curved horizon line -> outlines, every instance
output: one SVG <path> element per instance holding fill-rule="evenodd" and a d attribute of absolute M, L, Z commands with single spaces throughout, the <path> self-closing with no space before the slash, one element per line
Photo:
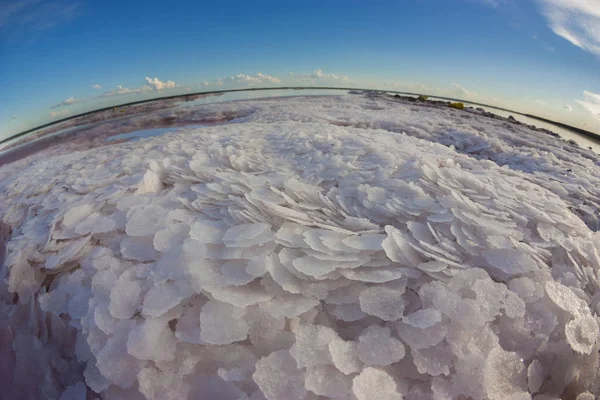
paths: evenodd
<path fill-rule="evenodd" d="M 358 88 L 318 86 L 286 86 L 280 87 L 242 88 L 179 94 L 140 100 L 99 108 L 43 124 L 33 128 L 23 131 L 4 139 L 0 140 L 0 145 L 12 140 L 44 128 L 74 119 L 85 116 L 119 107 L 123 107 L 163 100 L 175 99 L 180 97 L 238 92 L 249 91 L 284 90 L 339 90 L 352 91 L 350 90 L 365 91 L 382 92 L 415 96 L 424 96 L 465 103 L 492 108 L 524 116 L 561 127 L 594 139 L 600 142 L 600 134 L 589 131 L 560 122 L 554 121 L 541 117 L 500 107 L 472 101 L 449 97 L 419 93 L 389 90 Z"/>

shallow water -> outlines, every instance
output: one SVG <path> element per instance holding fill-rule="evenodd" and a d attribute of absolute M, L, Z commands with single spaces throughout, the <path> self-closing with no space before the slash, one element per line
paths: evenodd
<path fill-rule="evenodd" d="M 501 110 L 491 107 L 481 107 L 485 110 L 501 116 L 507 118 L 512 115 L 517 121 L 530 125 L 534 125 L 538 128 L 544 128 L 559 134 L 564 140 L 573 140 L 582 147 L 586 148 L 591 147 L 596 153 L 600 153 L 600 143 L 582 135 L 576 133 L 567 129 L 522 115 Z"/>
<path fill-rule="evenodd" d="M 573 140 L 581 147 L 587 148 L 591 147 L 593 151 L 600 154 L 600 142 L 596 141 L 592 139 L 556 125 L 548 123 L 519 114 L 516 112 L 511 112 L 496 108 L 492 106 L 484 106 L 467 102 L 462 102 L 467 106 L 475 108 L 479 108 L 505 118 L 511 116 L 517 121 L 528 125 L 532 125 L 538 128 L 542 128 L 547 129 L 560 135 L 560 137 L 566 140 Z M 441 100 L 448 100 L 440 97 L 432 97 L 432 99 Z"/>
<path fill-rule="evenodd" d="M 171 107 L 175 109 L 188 108 L 217 103 L 233 101 L 280 97 L 285 98 L 300 96 L 326 96 L 347 94 L 350 90 L 344 89 L 276 89 L 272 90 L 241 91 L 230 92 L 203 97 L 186 102 L 183 95 L 181 102 Z M 513 116 L 517 121 L 540 128 L 544 128 L 559 134 L 564 140 L 573 140 L 580 146 L 584 148 L 591 147 L 593 151 L 600 154 L 600 143 L 589 138 L 564 128 L 519 114 L 506 111 L 490 106 L 485 106 L 464 102 L 465 105 L 476 108 L 480 108 L 506 118 Z M 185 128 L 194 127 L 198 125 L 180 126 L 173 127 L 144 129 L 112 136 L 107 140 L 131 139 L 136 140 L 143 138 L 159 136 L 165 133 L 173 132 Z M 42 137 L 47 138 L 64 134 L 80 129 L 88 128 L 107 121 L 101 121 L 97 123 L 66 128 Z M 5 151 L 1 150 L 10 145 L 13 141 L 8 141 L 0 149 L 0 156 Z M 432 99 L 447 100 L 440 97 L 432 97 Z M 31 133 L 31 136 L 40 132 L 36 131 Z M 15 141 L 24 139 L 20 137 Z M 129 118 L 129 115 L 122 118 Z"/>
<path fill-rule="evenodd" d="M 127 139 L 138 140 L 142 138 L 146 138 L 150 137 L 159 136 L 166 133 L 178 131 L 183 128 L 179 127 L 170 127 L 168 128 L 158 128 L 139 130 L 122 134 L 119 134 L 108 138 L 107 140 L 111 141 L 123 139 Z"/>

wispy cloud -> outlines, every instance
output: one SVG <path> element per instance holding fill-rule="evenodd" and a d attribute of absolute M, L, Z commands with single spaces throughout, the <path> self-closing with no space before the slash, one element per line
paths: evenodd
<path fill-rule="evenodd" d="M 460 94 L 460 95 L 469 96 L 474 94 L 475 93 L 471 91 L 466 89 L 462 84 L 453 82 L 451 85 L 452 85 L 455 91 L 456 92 Z"/>
<path fill-rule="evenodd" d="M 257 74 L 253 75 L 238 74 L 238 75 L 227 78 L 228 81 L 232 82 L 252 84 L 267 83 L 273 84 L 277 84 L 281 83 L 280 78 L 267 75 L 258 72 Z"/>
<path fill-rule="evenodd" d="M 505 0 L 472 0 L 472 1 L 484 4 L 485 5 L 492 7 L 494 7 L 494 8 L 498 6 L 502 3 L 504 3 Z"/>
<path fill-rule="evenodd" d="M 23 0 L 9 1 L 0 1 L 0 29 L 10 29 L 18 31 L 43 31 L 54 27 L 60 24 L 71 20 L 78 15 L 80 7 L 80 3 L 69 0 L 60 0 L 56 1 L 48 0 Z"/>
<path fill-rule="evenodd" d="M 537 0 L 542 13 L 545 17 L 551 30 L 557 35 L 565 39 L 574 45 L 594 54 L 600 55 L 600 3 L 596 0 Z"/>
<path fill-rule="evenodd" d="M 128 88 L 118 85 L 115 90 L 108 91 L 100 95 L 99 97 L 108 97 L 131 94 L 138 94 L 151 91 L 161 91 L 164 89 L 169 89 L 173 88 L 178 87 L 174 81 L 167 80 L 166 82 L 160 81 L 157 77 L 153 78 L 145 77 L 147 84 L 137 88 Z"/>
<path fill-rule="evenodd" d="M 120 85 L 119 84 L 116 88 L 116 89 L 103 93 L 100 97 L 108 97 L 122 95 L 130 94 L 141 93 L 153 90 L 153 88 L 149 86 L 145 85 L 139 88 L 126 88 Z"/>
<path fill-rule="evenodd" d="M 53 118 L 65 116 L 69 114 L 71 110 L 65 109 L 57 111 L 52 111 L 48 114 Z"/>
<path fill-rule="evenodd" d="M 575 100 L 580 105 L 587 111 L 596 119 L 600 121 L 600 94 L 593 93 L 588 91 L 584 91 L 584 100 Z"/>
<path fill-rule="evenodd" d="M 564 105 L 564 108 L 568 110 L 568 111 L 572 111 L 572 107 L 569 105 Z"/>
<path fill-rule="evenodd" d="M 75 99 L 74 97 L 70 97 L 57 104 L 52 106 L 51 109 L 54 109 L 65 106 L 69 106 L 78 103 L 85 101 L 81 99 Z"/>
<path fill-rule="evenodd" d="M 91 85 L 90 87 L 97 90 L 102 88 L 101 87 L 99 84 L 93 84 L 95 85 Z"/>
<path fill-rule="evenodd" d="M 536 100 L 536 103 L 543 106 L 547 106 L 547 102 L 540 100 Z"/>
<path fill-rule="evenodd" d="M 164 89 L 174 88 L 176 86 L 174 81 L 168 81 L 164 82 L 160 81 L 157 77 L 153 78 L 146 77 L 145 79 L 148 84 L 155 90 L 160 91 Z"/>
<path fill-rule="evenodd" d="M 28 0 L 10 1 L 0 1 L 0 27 L 1 27 L 17 20 L 19 15 L 29 10 L 36 4 L 42 0 Z"/>
<path fill-rule="evenodd" d="M 334 74 L 329 74 L 325 73 L 320 69 L 315 69 L 311 73 L 297 74 L 291 73 L 290 75 L 300 80 L 305 79 L 310 79 L 314 81 L 319 80 L 323 80 L 348 81 L 348 77 Z"/>
<path fill-rule="evenodd" d="M 205 87 L 209 86 L 209 82 L 208 81 L 204 81 L 200 84 L 204 87 Z"/>

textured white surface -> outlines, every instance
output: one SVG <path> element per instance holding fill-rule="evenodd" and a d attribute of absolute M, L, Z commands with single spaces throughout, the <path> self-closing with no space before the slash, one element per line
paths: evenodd
<path fill-rule="evenodd" d="M 378 97 L 348 96 L 282 99 L 216 104 L 204 107 L 198 113 L 237 113 L 245 116 L 234 124 L 186 130 L 150 139 L 76 152 L 53 149 L 0 168 L 0 216 L 12 232 L 7 242 L 0 296 L 0 340 L 1 384 L 24 398 L 70 398 L 84 391 L 81 382 L 104 398 L 314 399 L 318 396 L 348 399 L 530 398 L 537 393 L 548 396 L 600 394 L 598 349 L 600 286 L 600 241 L 599 224 L 600 172 L 598 156 L 538 131 L 465 112 L 413 105 Z"/>

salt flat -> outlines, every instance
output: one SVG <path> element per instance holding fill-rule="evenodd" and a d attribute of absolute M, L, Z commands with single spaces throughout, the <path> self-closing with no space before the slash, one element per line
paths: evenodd
<path fill-rule="evenodd" d="M 401 399 L 487 398 L 492 399 L 592 398 L 600 393 L 598 348 L 600 300 L 600 157 L 541 131 L 470 112 L 412 104 L 382 96 L 350 95 L 228 102 L 180 110 L 172 117 L 193 120 L 228 115 L 226 124 L 181 130 L 160 136 L 88 149 L 85 145 L 55 146 L 0 168 L 0 216 L 9 228 L 1 287 L 0 384 L 19 398 L 77 398 L 88 390 L 108 399 Z M 162 118 L 152 114 L 137 118 Z"/>

